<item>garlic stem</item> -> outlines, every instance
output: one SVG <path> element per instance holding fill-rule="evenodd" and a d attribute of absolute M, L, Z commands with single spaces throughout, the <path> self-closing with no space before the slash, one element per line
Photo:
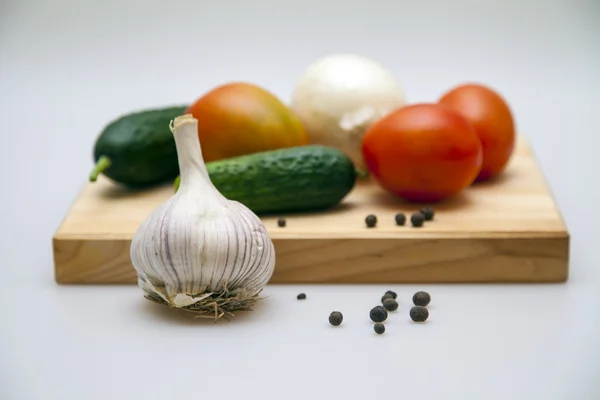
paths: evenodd
<path fill-rule="evenodd" d="M 203 158 L 197 131 L 197 122 L 190 113 L 179 117 L 176 117 L 174 121 L 171 121 L 170 128 L 174 136 L 176 145 L 180 170 L 180 186 L 189 187 L 190 183 L 197 179 L 201 180 L 205 183 L 210 180 Z"/>

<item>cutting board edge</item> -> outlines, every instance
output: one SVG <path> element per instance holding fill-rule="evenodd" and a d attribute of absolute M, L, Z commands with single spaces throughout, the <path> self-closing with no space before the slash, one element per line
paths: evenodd
<path fill-rule="evenodd" d="M 570 252 L 570 235 L 559 237 L 503 238 L 409 239 L 402 240 L 386 239 L 353 239 L 349 240 L 327 239 L 274 240 L 278 262 L 271 284 L 351 283 L 504 283 L 567 282 L 569 274 Z M 65 240 L 53 238 L 55 281 L 60 284 L 132 284 L 136 282 L 136 275 L 129 258 L 130 240 L 104 241 Z"/>
<path fill-rule="evenodd" d="M 272 240 L 330 240 L 334 239 L 339 240 L 404 240 L 409 239 L 432 240 L 457 239 L 515 239 L 548 238 L 561 238 L 570 236 L 569 231 L 563 228 L 551 230 L 511 231 L 441 231 L 431 232 L 416 231 L 405 233 L 377 233 L 370 235 L 365 234 L 357 235 L 346 235 L 342 232 L 339 233 L 335 232 L 328 234 L 319 234 L 307 233 L 301 234 L 295 233 L 288 235 L 281 233 L 277 233 L 269 232 Z M 87 241 L 91 240 L 100 241 L 116 241 L 120 240 L 131 241 L 134 235 L 129 234 L 103 234 L 87 233 L 67 234 L 56 232 L 51 239 L 60 241 L 71 240 L 76 240 Z"/>

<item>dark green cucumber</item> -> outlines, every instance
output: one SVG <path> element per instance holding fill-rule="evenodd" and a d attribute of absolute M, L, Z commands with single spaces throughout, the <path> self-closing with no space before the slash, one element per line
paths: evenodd
<path fill-rule="evenodd" d="M 353 161 L 342 152 L 334 148 L 320 145 L 307 145 L 256 153 L 210 162 L 206 164 L 211 181 L 222 194 L 229 199 L 238 201 L 258 214 L 265 214 L 314 211 L 328 209 L 340 203 L 355 186 L 357 175 Z M 175 191 L 179 186 L 179 176 L 175 181 Z"/>
<path fill-rule="evenodd" d="M 169 127 L 169 122 L 186 111 L 186 106 L 175 106 L 159 109 L 153 109 L 136 112 L 124 115 L 108 124 L 103 130 L 95 142 L 93 153 L 93 157 L 96 164 L 89 176 L 90 181 L 95 181 L 100 173 L 117 182 L 130 187 L 144 187 L 164 182 L 171 181 L 179 174 L 179 169 L 175 142 Z"/>

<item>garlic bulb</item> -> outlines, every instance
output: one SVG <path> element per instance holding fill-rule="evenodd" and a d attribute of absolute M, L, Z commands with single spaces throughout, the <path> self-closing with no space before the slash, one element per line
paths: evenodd
<path fill-rule="evenodd" d="M 133 238 L 130 251 L 131 260 L 138 276 L 138 282 L 146 298 L 176 308 L 194 311 L 200 314 L 212 314 L 217 318 L 238 310 L 250 309 L 273 273 L 275 262 L 274 246 L 262 221 L 243 204 L 226 199 L 212 184 L 205 166 L 197 133 L 198 121 L 188 113 L 173 120 L 170 125 L 176 144 L 181 179 L 179 190 L 142 222 Z"/>

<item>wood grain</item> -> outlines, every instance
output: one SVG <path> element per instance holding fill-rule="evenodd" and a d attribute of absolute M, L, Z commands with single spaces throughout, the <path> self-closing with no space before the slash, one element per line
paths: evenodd
<path fill-rule="evenodd" d="M 569 263 L 569 234 L 545 180 L 526 140 L 521 137 L 511 163 L 503 176 L 495 181 L 475 185 L 454 199 L 435 205 L 435 219 L 418 228 L 395 225 L 394 215 L 400 211 L 410 215 L 422 206 L 404 202 L 389 195 L 372 182 L 361 182 L 340 206 L 327 212 L 287 215 L 287 227 L 278 229 L 275 216 L 262 218 L 275 244 L 277 263 L 271 283 L 326 283 L 479 282 L 561 282 L 567 280 Z M 130 241 L 140 223 L 147 215 L 172 194 L 172 185 L 139 192 L 129 191 L 101 177 L 96 183 L 87 183 L 53 237 L 55 276 L 58 283 L 135 283 L 136 277 L 129 260 Z M 363 220 L 367 214 L 375 214 L 379 220 L 376 228 L 367 228 Z"/>

